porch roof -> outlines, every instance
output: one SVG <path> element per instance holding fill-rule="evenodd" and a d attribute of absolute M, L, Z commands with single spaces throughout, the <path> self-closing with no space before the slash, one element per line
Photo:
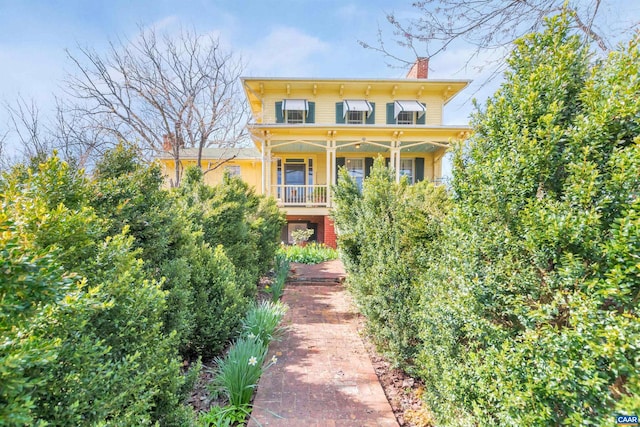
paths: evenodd
<path fill-rule="evenodd" d="M 334 125 L 305 125 L 294 128 L 284 125 L 261 124 L 249 126 L 250 133 L 259 150 L 263 142 L 269 141 L 273 152 L 324 152 L 328 146 L 328 141 L 335 141 L 337 150 L 345 152 L 360 152 L 381 153 L 389 151 L 392 141 L 399 141 L 402 152 L 412 151 L 417 152 L 431 152 L 448 147 L 451 140 L 467 138 L 471 131 L 471 127 L 465 126 L 397 126 L 392 128 L 388 126 Z"/>

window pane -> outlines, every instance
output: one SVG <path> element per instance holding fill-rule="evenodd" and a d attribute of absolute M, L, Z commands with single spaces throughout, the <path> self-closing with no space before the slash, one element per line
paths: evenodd
<path fill-rule="evenodd" d="M 412 159 L 401 159 L 400 162 L 400 174 L 401 176 L 405 176 L 407 177 L 409 182 L 412 183 L 414 182 L 413 172 L 414 166 L 414 160 Z"/>
<path fill-rule="evenodd" d="M 348 173 L 355 181 L 359 189 L 362 189 L 362 184 L 364 177 L 364 159 L 346 159 L 346 165 Z"/>
<path fill-rule="evenodd" d="M 414 120 L 415 114 L 414 112 L 406 111 L 401 111 L 398 115 L 397 120 L 397 124 L 414 124 Z"/>
<path fill-rule="evenodd" d="M 232 177 L 240 177 L 241 175 L 240 166 L 238 165 L 230 165 L 225 167 L 225 171 L 229 173 Z"/>
<path fill-rule="evenodd" d="M 347 114 L 347 123 L 350 124 L 361 124 L 363 123 L 364 113 L 363 111 L 348 111 Z"/>
<path fill-rule="evenodd" d="M 303 123 L 304 112 L 301 110 L 288 110 L 286 111 L 287 119 L 287 123 L 294 124 L 299 124 Z"/>

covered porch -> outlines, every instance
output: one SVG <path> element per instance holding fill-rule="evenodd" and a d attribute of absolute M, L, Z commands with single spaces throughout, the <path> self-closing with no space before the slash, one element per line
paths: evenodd
<path fill-rule="evenodd" d="M 262 156 L 262 168 L 261 175 L 263 192 L 274 197 L 287 212 L 302 212 L 311 208 L 320 212 L 332 207 L 330 187 L 336 184 L 339 167 L 344 166 L 358 185 L 362 185 L 363 179 L 368 176 L 375 157 L 382 156 L 393 171 L 397 182 L 405 175 L 410 182 L 426 180 L 438 183 L 442 175 L 441 166 L 442 159 L 449 145 L 449 139 L 458 135 L 450 129 L 439 129 L 439 132 L 432 132 L 431 138 L 424 140 L 425 130 L 421 128 L 421 134 L 403 131 L 395 131 L 383 136 L 372 134 L 364 134 L 362 127 L 357 134 L 341 131 L 328 130 L 326 139 L 320 141 L 317 137 L 317 129 L 314 135 L 286 135 L 294 138 L 287 139 L 281 132 L 263 129 L 259 142 Z"/>

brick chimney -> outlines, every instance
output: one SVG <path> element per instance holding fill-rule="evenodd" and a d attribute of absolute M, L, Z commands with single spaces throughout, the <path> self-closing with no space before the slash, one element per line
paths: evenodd
<path fill-rule="evenodd" d="M 428 67 L 429 59 L 426 57 L 418 57 L 416 61 L 412 66 L 407 75 L 406 78 L 427 79 L 428 77 Z"/>

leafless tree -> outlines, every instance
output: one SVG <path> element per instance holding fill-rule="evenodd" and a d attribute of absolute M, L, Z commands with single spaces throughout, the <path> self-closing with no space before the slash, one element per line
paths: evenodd
<path fill-rule="evenodd" d="M 66 52 L 77 70 L 67 80 L 68 92 L 79 102 L 74 112 L 85 120 L 92 121 L 94 129 L 112 135 L 115 139 L 136 142 L 150 157 L 166 151 L 174 159 L 175 169 L 171 185 L 179 186 L 182 170 L 181 151 L 184 147 L 196 150 L 198 166 L 202 167 L 202 154 L 205 147 L 231 148 L 239 144 L 245 136 L 247 110 L 242 98 L 239 78 L 243 68 L 241 60 L 222 48 L 218 39 L 211 36 L 201 36 L 189 31 L 181 31 L 178 36 L 157 35 L 154 29 L 142 30 L 134 40 L 111 43 L 107 53 L 103 56 L 88 48 L 80 48 L 77 54 Z M 225 160 L 221 159 L 210 166 L 215 168 Z"/>
<path fill-rule="evenodd" d="M 12 163 L 23 161 L 43 161 L 56 150 L 61 158 L 80 167 L 86 166 L 90 155 L 98 144 L 96 132 L 85 122 L 74 116 L 66 111 L 62 102 L 58 99 L 55 111 L 55 119 L 51 120 L 47 114 L 43 115 L 35 99 L 28 100 L 20 96 L 12 103 L 5 103 L 5 108 L 8 113 L 9 121 L 9 129 L 4 136 L 6 140 L 11 139 L 16 149 L 16 153 L 12 159 L 5 158 L 6 168 Z M 103 139 L 99 143 L 104 144 Z"/>
<path fill-rule="evenodd" d="M 7 150 L 7 136 L 8 132 L 6 130 L 4 133 L 0 135 L 0 172 L 8 168 L 9 166 L 9 162 Z"/>
<path fill-rule="evenodd" d="M 474 54 L 468 58 L 467 64 L 481 54 L 490 51 L 508 51 L 513 41 L 526 34 L 540 30 L 544 23 L 544 18 L 557 14 L 566 8 L 574 23 L 576 31 L 581 32 L 603 52 L 609 51 L 612 47 L 610 40 L 612 28 L 608 29 L 599 26 L 598 18 L 604 15 L 602 10 L 604 6 L 619 7 L 618 0 L 423 0 L 412 3 L 419 17 L 404 20 L 391 13 L 386 16 L 393 29 L 394 40 L 404 52 L 411 51 L 414 58 L 402 58 L 393 47 L 387 46 L 383 32 L 379 29 L 376 43 L 359 42 L 363 47 L 379 51 L 396 64 L 412 64 L 416 57 L 434 57 L 458 43 L 473 47 Z M 640 24 L 636 22 L 621 30 L 633 31 Z M 503 56 L 499 54 L 498 69 Z"/>
<path fill-rule="evenodd" d="M 27 100 L 20 95 L 13 104 L 7 103 L 4 105 L 9 115 L 9 120 L 11 131 L 14 134 L 22 152 L 22 156 L 26 158 L 34 158 L 45 159 L 52 151 L 51 141 L 46 135 L 39 108 L 34 100 Z"/>

